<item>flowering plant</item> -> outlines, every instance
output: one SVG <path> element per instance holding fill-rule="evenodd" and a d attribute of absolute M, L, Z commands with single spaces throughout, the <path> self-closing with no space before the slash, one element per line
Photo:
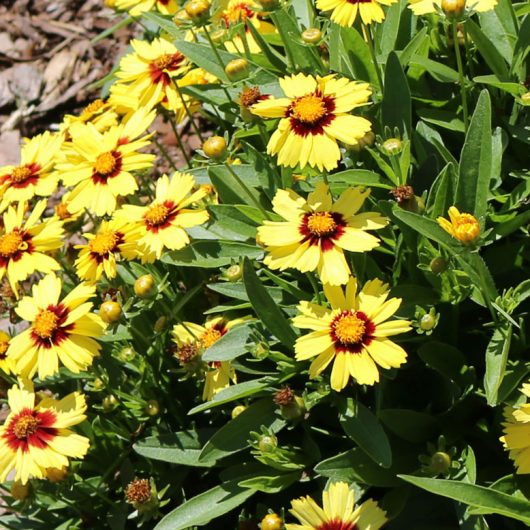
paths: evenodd
<path fill-rule="evenodd" d="M 528 67 L 530 12 L 527 5 L 506 0 L 264 0 L 218 1 L 106 0 L 116 15 L 137 23 L 139 34 L 101 87 L 101 98 L 63 119 L 54 132 L 46 131 L 24 142 L 19 164 L 0 168 L 0 311 L 10 322 L 0 333 L 0 366 L 6 415 L 0 430 L 0 478 L 4 485 L 2 525 L 7 528 L 87 528 L 179 530 L 206 528 L 279 530 L 482 529 L 512 530 L 530 525 L 530 409 L 529 276 Z M 173 129 L 176 145 L 169 150 L 157 133 L 164 119 Z M 183 139 L 185 130 L 197 136 L 202 147 L 193 151 Z"/>

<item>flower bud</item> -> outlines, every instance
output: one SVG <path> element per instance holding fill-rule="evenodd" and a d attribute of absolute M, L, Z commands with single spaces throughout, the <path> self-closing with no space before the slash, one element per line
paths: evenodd
<path fill-rule="evenodd" d="M 226 142 L 224 138 L 220 136 L 212 136 L 205 141 L 202 146 L 202 150 L 207 157 L 214 159 L 221 159 L 225 157 L 227 151 L 227 147 Z"/>
<path fill-rule="evenodd" d="M 103 321 L 107 323 L 114 323 L 120 320 L 122 313 L 122 309 L 119 303 L 112 301 L 107 301 L 100 305 L 99 314 Z"/>
<path fill-rule="evenodd" d="M 167 317 L 165 316 L 160 316 L 156 321 L 154 325 L 154 330 L 156 333 L 160 333 L 165 328 L 168 321 Z"/>
<path fill-rule="evenodd" d="M 283 527 L 283 521 L 281 517 L 275 513 L 268 513 L 262 520 L 260 526 L 260 530 L 281 530 Z"/>
<path fill-rule="evenodd" d="M 119 355 L 120 360 L 127 362 L 132 360 L 135 356 L 136 355 L 136 351 L 130 346 L 126 346 L 120 350 Z"/>
<path fill-rule="evenodd" d="M 247 407 L 243 405 L 236 405 L 232 410 L 231 414 L 231 418 L 233 419 L 240 415 Z"/>
<path fill-rule="evenodd" d="M 185 7 L 185 11 L 189 17 L 195 25 L 204 25 L 208 21 L 210 14 L 210 3 L 206 0 L 189 0 Z"/>
<path fill-rule="evenodd" d="M 226 36 L 227 36 L 227 32 L 226 30 L 221 28 L 211 32 L 210 36 L 213 42 L 218 44 L 223 42 L 224 41 Z"/>
<path fill-rule="evenodd" d="M 264 359 L 268 356 L 269 352 L 269 348 L 267 344 L 263 342 L 259 342 L 252 348 L 251 353 L 254 358 L 259 359 Z"/>
<path fill-rule="evenodd" d="M 317 44 L 321 41 L 322 37 L 322 35 L 321 31 L 317 28 L 308 28 L 302 32 L 302 39 L 305 43 L 310 44 Z"/>
<path fill-rule="evenodd" d="M 28 483 L 23 484 L 19 481 L 14 481 L 11 487 L 10 493 L 13 498 L 18 501 L 21 501 L 27 498 L 30 492 L 30 484 Z"/>
<path fill-rule="evenodd" d="M 258 449 L 263 452 L 270 452 L 277 448 L 277 439 L 275 436 L 263 435 L 260 439 L 258 443 Z"/>
<path fill-rule="evenodd" d="M 448 472 L 451 465 L 451 457 L 446 452 L 438 451 L 432 455 L 430 465 L 433 471 L 438 474 L 445 474 Z"/>
<path fill-rule="evenodd" d="M 423 315 L 420 320 L 420 328 L 425 331 L 429 331 L 433 329 L 433 328 L 436 324 L 437 318 L 436 320 L 436 316 L 429 313 L 428 313 L 424 315 Z"/>
<path fill-rule="evenodd" d="M 440 274 L 447 270 L 448 264 L 446 259 L 440 256 L 437 257 L 432 259 L 429 265 L 431 272 L 435 274 Z"/>
<path fill-rule="evenodd" d="M 108 412 L 112 410 L 117 406 L 118 402 L 117 398 L 112 394 L 110 394 L 104 398 L 102 404 L 103 408 L 105 412 Z"/>
<path fill-rule="evenodd" d="M 131 504 L 140 511 L 146 511 L 152 508 L 155 503 L 156 505 L 156 497 L 153 493 L 152 485 L 148 479 L 143 479 L 135 478 L 126 487 L 124 492 L 126 501 Z"/>
<path fill-rule="evenodd" d="M 185 9 L 181 9 L 173 16 L 172 20 L 176 26 L 186 25 L 190 23 L 190 18 Z"/>
<path fill-rule="evenodd" d="M 297 420 L 301 418 L 305 415 L 306 411 L 305 403 L 302 397 L 298 396 L 295 396 L 292 402 L 288 404 L 280 406 L 280 412 L 283 418 L 290 421 Z"/>
<path fill-rule="evenodd" d="M 229 80 L 234 82 L 239 81 L 248 77 L 249 73 L 249 65 L 247 60 L 240 58 L 229 61 L 225 68 L 225 72 Z"/>
<path fill-rule="evenodd" d="M 155 289 L 153 276 L 151 274 L 147 274 L 141 276 L 137 278 L 134 284 L 134 288 L 135 294 L 141 298 L 149 298 L 155 293 L 156 289 Z"/>
<path fill-rule="evenodd" d="M 463 12 L 465 8 L 465 4 L 466 4 L 465 0 L 442 0 L 441 5 L 442 10 L 446 16 L 451 17 L 456 17 L 460 16 Z"/>
<path fill-rule="evenodd" d="M 521 102 L 522 100 L 523 105 L 528 106 L 530 106 L 530 92 L 526 92 L 520 96 Z"/>
<path fill-rule="evenodd" d="M 396 138 L 390 138 L 385 141 L 382 146 L 383 152 L 389 156 L 393 156 L 399 154 L 402 149 L 402 143 L 400 139 Z"/>
<path fill-rule="evenodd" d="M 242 267 L 238 264 L 234 264 L 229 267 L 225 272 L 224 270 L 223 277 L 226 279 L 231 282 L 236 282 L 240 279 L 242 278 Z"/>
<path fill-rule="evenodd" d="M 145 412 L 150 416 L 155 416 L 159 414 L 160 410 L 159 404 L 158 401 L 153 399 L 154 400 L 148 400 L 145 407 Z"/>
<path fill-rule="evenodd" d="M 46 469 L 46 476 L 49 481 L 53 483 L 58 483 L 64 481 L 68 474 L 68 469 L 65 465 L 60 468 L 54 467 Z"/>

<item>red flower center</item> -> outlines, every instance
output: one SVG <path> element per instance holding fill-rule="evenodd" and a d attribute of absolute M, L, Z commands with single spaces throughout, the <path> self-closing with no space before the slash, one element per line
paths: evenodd
<path fill-rule="evenodd" d="M 49 349 L 53 345 L 57 345 L 64 341 L 68 336 L 70 330 L 74 328 L 74 324 L 64 325 L 69 313 L 68 309 L 61 304 L 57 305 L 50 304 L 47 308 L 40 310 L 35 319 L 31 328 L 31 336 L 34 342 L 35 346 Z"/>
<path fill-rule="evenodd" d="M 32 184 L 36 184 L 39 176 L 38 174 L 41 169 L 40 165 L 36 163 L 32 163 L 16 167 L 11 171 L 11 173 L 0 177 L 0 185 L 6 182 L 13 188 L 19 189 L 24 188 Z"/>
<path fill-rule="evenodd" d="M 339 519 L 332 519 L 334 520 L 327 521 L 318 526 L 315 530 L 356 530 L 356 525 L 351 522 L 346 522 Z"/>
<path fill-rule="evenodd" d="M 373 339 L 376 328 L 375 324 L 361 311 L 344 310 L 335 317 L 331 323 L 330 328 L 330 335 L 334 343 L 335 351 L 345 353 L 360 353 L 363 347 L 370 344 Z"/>
<path fill-rule="evenodd" d="M 109 230 L 99 233 L 89 242 L 88 247 L 93 259 L 99 263 L 111 253 L 118 250 L 118 246 L 124 242 L 124 237 L 122 233 L 114 230 Z"/>
<path fill-rule="evenodd" d="M 320 245 L 322 251 L 327 251 L 334 247 L 334 241 L 340 238 L 344 232 L 346 224 L 341 214 L 336 212 L 321 211 L 323 212 L 312 212 L 306 213 L 303 217 L 298 231 L 305 237 L 302 242 L 309 241 L 311 245 Z"/>
<path fill-rule="evenodd" d="M 304 137 L 310 134 L 315 135 L 324 134 L 324 127 L 328 126 L 334 119 L 335 101 L 333 97 L 329 96 L 323 96 L 318 90 L 313 93 L 295 98 L 287 109 L 286 115 L 290 120 L 290 124 L 293 131 L 300 136 Z"/>
<path fill-rule="evenodd" d="M 106 184 L 109 179 L 117 176 L 121 172 L 122 166 L 122 156 L 120 152 L 116 151 L 109 151 L 99 155 L 94 163 L 93 169 L 92 180 L 95 184 Z"/>
<path fill-rule="evenodd" d="M 21 258 L 24 253 L 31 253 L 34 247 L 31 241 L 31 236 L 24 231 L 16 228 L 14 230 L 5 234 L 0 237 L 0 268 L 5 268 L 10 260 L 17 261 Z"/>
<path fill-rule="evenodd" d="M 170 84 L 171 78 L 167 72 L 175 70 L 179 68 L 185 59 L 181 53 L 177 52 L 173 54 L 163 54 L 149 64 L 149 71 L 152 83 L 156 84 L 161 83 L 166 86 Z"/>
<path fill-rule="evenodd" d="M 53 427 L 56 421 L 56 415 L 52 410 L 36 411 L 30 408 L 26 408 L 12 417 L 5 430 L 3 436 L 10 448 L 15 451 L 21 449 L 26 453 L 30 445 L 41 449 L 46 447 L 49 441 L 53 439 L 57 433 L 57 429 Z"/>
<path fill-rule="evenodd" d="M 178 210 L 175 210 L 175 204 L 170 201 L 165 201 L 162 203 L 155 203 L 150 205 L 144 215 L 144 220 L 147 230 L 155 233 L 162 229 L 167 228 L 178 215 Z"/>

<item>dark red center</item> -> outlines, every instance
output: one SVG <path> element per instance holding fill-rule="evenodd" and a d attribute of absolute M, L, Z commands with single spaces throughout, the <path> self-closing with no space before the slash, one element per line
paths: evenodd
<path fill-rule="evenodd" d="M 28 408 L 26 408 L 11 418 L 4 432 L 3 437 L 10 448 L 15 451 L 20 449 L 24 452 L 27 452 L 31 446 L 41 449 L 45 448 L 48 444 L 57 434 L 57 429 L 53 427 L 57 418 L 55 413 L 50 410 L 38 411 Z"/>
<path fill-rule="evenodd" d="M 302 243 L 309 241 L 310 245 L 320 245 L 321 251 L 327 251 L 335 247 L 334 241 L 338 240 L 344 233 L 344 229 L 347 225 L 342 215 L 336 212 L 327 212 L 333 221 L 332 228 L 328 231 L 323 232 L 323 231 L 316 232 L 311 229 L 311 217 L 317 214 L 314 212 L 309 212 L 304 215 L 300 224 L 299 229 L 300 234 L 304 236 Z"/>
<path fill-rule="evenodd" d="M 335 352 L 348 353 L 360 353 L 364 347 L 370 344 L 374 338 L 374 334 L 376 330 L 376 325 L 368 318 L 366 314 L 360 311 L 356 311 L 344 310 L 335 317 L 330 326 L 330 336 L 334 343 Z M 337 326 L 342 319 L 349 316 L 352 316 L 364 322 L 364 332 L 359 340 L 354 342 L 342 340 L 337 333 Z"/>

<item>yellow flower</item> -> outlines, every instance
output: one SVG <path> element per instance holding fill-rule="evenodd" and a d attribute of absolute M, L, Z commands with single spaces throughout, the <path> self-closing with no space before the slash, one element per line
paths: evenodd
<path fill-rule="evenodd" d="M 203 209 L 190 209 L 189 207 L 207 195 L 207 191 L 203 187 L 192 193 L 196 183 L 192 174 L 175 172 L 170 180 L 166 174 L 157 180 L 155 200 L 146 206 L 125 205 L 122 209 L 116 212 L 116 218 L 125 220 L 139 228 L 140 234 L 138 254 L 142 257 L 142 262 L 152 262 L 161 257 L 164 247 L 173 250 L 178 250 L 189 244 L 190 240 L 185 229 L 202 224 L 208 220 L 209 216 L 207 211 Z"/>
<path fill-rule="evenodd" d="M 116 9 L 128 11 L 133 16 L 137 16 L 156 7 L 158 11 L 166 15 L 174 14 L 179 9 L 176 0 L 114 0 L 112 7 L 115 7 Z"/>
<path fill-rule="evenodd" d="M 7 354 L 11 337 L 6 333 L 0 330 L 0 369 L 7 373 L 12 372 L 12 367 L 11 358 Z"/>
<path fill-rule="evenodd" d="M 185 356 L 178 356 L 184 364 L 193 360 L 205 350 L 210 347 L 226 333 L 229 329 L 245 320 L 246 319 L 236 319 L 229 322 L 222 317 L 216 317 L 206 322 L 203 326 L 190 322 L 185 322 L 174 326 L 172 333 L 173 339 L 179 349 L 185 351 Z M 231 380 L 234 384 L 237 381 L 235 371 L 228 361 L 212 362 L 208 363 L 208 369 L 206 373 L 202 399 L 206 401 L 211 400 L 216 393 L 223 389 L 228 387 Z"/>
<path fill-rule="evenodd" d="M 283 166 L 304 168 L 308 164 L 321 170 L 331 170 L 337 167 L 340 157 L 338 141 L 354 146 L 371 128 L 370 122 L 364 118 L 347 114 L 355 108 L 367 104 L 371 92 L 367 83 L 360 83 L 331 75 L 317 78 L 300 73 L 280 79 L 280 85 L 286 97 L 282 98 L 270 97 L 257 103 L 250 108 L 253 113 L 264 118 L 281 118 L 276 131 L 272 135 L 267 146 L 267 154 L 278 154 L 278 163 Z"/>
<path fill-rule="evenodd" d="M 409 7 L 415 15 L 421 15 L 436 12 L 436 7 L 441 8 L 442 4 L 442 0 L 409 0 Z M 497 4 L 498 0 L 465 0 L 465 9 L 481 12 L 493 10 Z"/>
<path fill-rule="evenodd" d="M 137 98 L 136 109 L 138 106 L 150 109 L 159 103 L 174 111 L 180 111 L 182 107 L 182 101 L 174 83 L 189 70 L 190 66 L 188 61 L 170 41 L 158 38 L 150 43 L 134 39 L 130 42 L 134 52 L 128 54 L 121 59 L 118 70 L 116 74 L 117 80 L 111 88 L 111 94 L 109 100 L 113 105 L 131 108 L 132 98 Z"/>
<path fill-rule="evenodd" d="M 331 308 L 327 308 L 313 303 L 302 301 L 298 307 L 301 314 L 294 318 L 293 322 L 296 327 L 313 330 L 296 340 L 295 347 L 296 359 L 301 361 L 316 357 L 310 367 L 309 374 L 311 378 L 315 378 L 333 361 L 331 377 L 331 387 L 338 392 L 347 386 L 350 375 L 359 384 L 372 385 L 380 380 L 377 365 L 385 369 L 396 368 L 406 361 L 407 353 L 387 337 L 410 331 L 411 327 L 409 320 L 399 320 L 385 321 L 397 311 L 401 303 L 401 298 L 388 298 L 388 285 L 377 279 L 368 281 L 357 295 L 357 281 L 351 276 L 345 289 L 324 284 L 324 292 Z"/>
<path fill-rule="evenodd" d="M 150 167 L 155 155 L 139 153 L 138 150 L 148 145 L 150 135 L 142 136 L 155 118 L 155 113 L 140 109 L 118 126 L 114 126 L 103 133 L 99 132 L 93 124 L 73 123 L 69 130 L 71 141 L 67 143 L 63 150 L 65 159 L 57 167 L 65 185 L 76 187 L 70 192 L 68 210 L 75 213 L 85 208 L 100 216 L 112 214 L 116 208 L 116 197 L 129 195 L 135 192 L 139 186 L 131 172 Z"/>
<path fill-rule="evenodd" d="M 62 247 L 63 225 L 61 221 L 55 220 L 50 220 L 43 222 L 38 222 L 46 207 L 46 201 L 42 200 L 37 203 L 28 218 L 24 220 L 26 203 L 19 203 L 16 209 L 11 205 L 3 215 L 4 230 L 0 232 L 0 280 L 5 274 L 14 293 L 17 294 L 17 284 L 25 279 L 31 274 L 37 271 L 47 273 L 51 271 L 60 269 L 59 262 L 44 253 Z"/>
<path fill-rule="evenodd" d="M 323 282 L 335 285 L 346 284 L 350 274 L 350 269 L 344 255 L 344 250 L 355 252 L 365 252 L 371 250 L 379 245 L 379 239 L 366 231 L 384 228 L 388 221 L 385 217 L 375 212 L 357 213 L 370 191 L 359 188 L 350 188 L 343 192 L 339 199 L 333 203 L 327 184 L 319 183 L 314 191 L 308 195 L 307 201 L 291 190 L 278 190 L 273 200 L 273 210 L 286 221 L 264 221 L 264 225 L 258 228 L 258 241 L 265 246 L 268 254 L 263 262 L 272 269 L 284 270 L 288 268 L 295 268 L 302 272 L 317 270 Z"/>
<path fill-rule="evenodd" d="M 13 202 L 27 201 L 35 196 L 48 197 L 57 189 L 58 180 L 52 171 L 57 153 L 63 141 L 62 135 L 46 132 L 29 139 L 27 139 L 21 149 L 19 166 L 5 166 L 0 169 L 0 212 Z"/>
<path fill-rule="evenodd" d="M 471 244 L 476 241 L 480 234 L 480 225 L 477 219 L 472 215 L 468 213 L 460 213 L 456 207 L 451 206 L 448 211 L 450 221 L 442 217 L 438 217 L 437 221 L 440 226 L 454 238 L 465 244 Z"/>
<path fill-rule="evenodd" d="M 369 24 L 373 22 L 383 22 L 385 15 L 381 5 L 389 6 L 398 0 L 317 0 L 316 7 L 323 11 L 332 11 L 330 19 L 341 26 L 349 27 L 353 26 L 358 14 L 364 24 Z"/>
<path fill-rule="evenodd" d="M 15 470 L 15 480 L 20 480 L 23 484 L 27 483 L 30 477 L 47 478 L 47 469 L 67 467 L 70 458 L 83 458 L 89 447 L 89 439 L 76 434 L 69 428 L 85 420 L 86 403 L 83 395 L 76 392 L 69 395 L 60 400 L 49 398 L 42 399 L 37 405 L 32 383 L 24 379 L 8 391 L 8 398 L 10 413 L 0 431 L 0 482 L 4 482 L 11 471 Z"/>
<path fill-rule="evenodd" d="M 86 301 L 96 295 L 95 286 L 83 283 L 72 289 L 68 295 L 60 301 L 61 289 L 61 280 L 53 274 L 49 274 L 32 287 L 32 296 L 23 297 L 15 310 L 20 317 L 32 324 L 29 328 L 11 339 L 7 355 L 12 359 L 15 373 L 31 378 L 38 370 L 38 377 L 41 379 L 59 372 L 59 361 L 71 371 L 77 374 L 92 364 L 93 357 L 99 353 L 101 347 L 94 339 L 103 335 L 105 325 L 99 316 L 90 312 L 93 303 Z"/>
<path fill-rule="evenodd" d="M 74 123 L 92 123 L 97 130 L 102 132 L 118 124 L 118 116 L 116 112 L 109 103 L 101 99 L 96 99 L 85 107 L 78 116 L 69 114 L 66 114 L 61 125 L 61 130 L 66 130 Z"/>
<path fill-rule="evenodd" d="M 245 44 L 250 53 L 260 53 L 261 49 L 250 32 L 248 25 L 251 22 L 258 32 L 263 35 L 267 35 L 277 33 L 276 29 L 273 24 L 262 20 L 262 13 L 258 4 L 252 0 L 229 0 L 226 7 L 220 14 L 220 21 L 228 30 L 240 23 L 244 23 L 245 41 L 241 36 L 236 34 L 232 39 L 224 43 L 227 50 L 232 53 L 236 53 L 245 54 Z"/>
<path fill-rule="evenodd" d="M 527 398 L 525 402 L 517 407 L 506 407 L 504 413 L 506 421 L 503 425 L 504 435 L 500 439 L 506 449 L 509 450 L 509 456 L 514 462 L 517 468 L 517 474 L 526 474 L 530 473 L 530 403 L 527 402 L 530 395 L 530 383 L 525 383 L 519 391 Z"/>
<path fill-rule="evenodd" d="M 78 257 L 75 262 L 77 274 L 81 279 L 94 282 L 100 279 L 103 274 L 110 280 L 117 275 L 116 260 L 123 258 L 131 260 L 137 257 L 136 244 L 140 236 L 140 231 L 138 227 L 130 224 L 123 220 L 114 219 L 109 221 L 103 221 L 96 234 L 82 234 L 90 241 L 85 245 L 76 245 L 76 249 L 81 249 Z"/>
<path fill-rule="evenodd" d="M 292 507 L 290 513 L 295 516 L 301 524 L 285 524 L 286 530 L 378 530 L 387 522 L 386 512 L 380 508 L 376 502 L 370 498 L 355 509 L 354 502 L 354 492 L 350 490 L 348 484 L 344 482 L 333 482 L 323 494 L 322 498 L 323 504 L 322 508 L 309 496 L 299 498 L 291 502 Z"/>

